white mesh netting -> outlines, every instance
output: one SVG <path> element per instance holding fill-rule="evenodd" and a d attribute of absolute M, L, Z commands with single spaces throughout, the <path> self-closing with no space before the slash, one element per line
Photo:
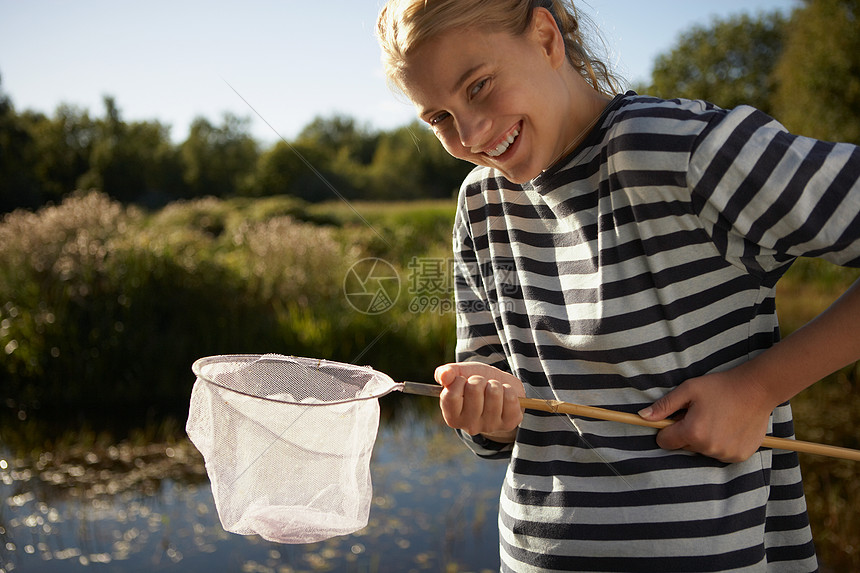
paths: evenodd
<path fill-rule="evenodd" d="M 257 534 L 269 540 L 284 543 L 309 543 L 357 531 L 367 524 L 372 493 L 369 465 L 379 423 L 379 406 L 377 398 L 397 388 L 398 384 L 385 375 L 368 368 L 311 359 L 273 355 L 246 355 L 203 358 L 193 365 L 196 376 L 186 430 L 192 442 L 203 454 L 218 515 L 225 530 L 240 534 Z"/>

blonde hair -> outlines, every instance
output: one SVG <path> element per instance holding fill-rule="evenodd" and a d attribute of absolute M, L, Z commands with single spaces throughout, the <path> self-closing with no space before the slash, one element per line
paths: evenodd
<path fill-rule="evenodd" d="M 377 23 L 377 35 L 382 51 L 382 58 L 385 74 L 391 86 L 402 91 L 402 75 L 410 53 L 430 38 L 454 29 L 477 29 L 498 31 L 518 35 L 525 33 L 531 23 L 534 8 L 544 8 L 550 11 L 564 38 L 566 54 L 570 63 L 596 91 L 611 96 L 620 92 L 622 82 L 596 54 L 588 44 L 581 24 L 586 23 L 593 29 L 587 17 L 581 16 L 569 0 L 389 0 L 380 12 Z M 594 37 L 603 45 L 594 29 Z"/>

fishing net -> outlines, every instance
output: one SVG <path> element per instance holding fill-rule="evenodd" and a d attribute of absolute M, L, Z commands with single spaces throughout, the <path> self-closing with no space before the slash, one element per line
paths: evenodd
<path fill-rule="evenodd" d="M 372 493 L 369 465 L 379 423 L 378 398 L 404 385 L 370 368 L 313 359 L 272 355 L 237 355 L 202 358 L 192 365 L 197 378 L 192 393 L 186 432 L 204 458 L 218 515 L 225 530 L 240 534 L 257 534 L 268 540 L 285 543 L 309 543 L 357 531 L 367 525 Z"/>
<path fill-rule="evenodd" d="M 219 518 L 225 530 L 241 534 L 257 534 L 269 540 L 284 543 L 309 543 L 355 532 L 367 525 L 372 493 L 369 463 L 379 424 L 378 398 L 393 391 L 439 397 L 442 386 L 409 382 L 394 382 L 389 376 L 369 368 L 316 359 L 271 354 L 218 356 L 199 359 L 192 367 L 197 377 L 192 393 L 186 432 L 204 457 Z M 657 428 L 672 424 L 671 420 L 651 422 L 632 414 L 553 400 L 520 397 L 520 405 L 524 408 Z M 860 451 L 769 436 L 762 441 L 763 446 L 832 456 L 860 461 Z"/>

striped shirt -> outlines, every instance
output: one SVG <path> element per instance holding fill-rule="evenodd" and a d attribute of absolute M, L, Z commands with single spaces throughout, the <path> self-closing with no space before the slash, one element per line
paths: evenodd
<path fill-rule="evenodd" d="M 563 161 L 528 184 L 514 185 L 489 168 L 475 168 L 461 188 L 454 234 L 458 359 L 485 362 L 517 375 L 529 396 L 637 412 L 689 378 L 734 367 L 779 341 L 774 299 L 774 284 L 797 256 L 818 256 L 842 265 L 860 266 L 860 149 L 793 136 L 769 116 L 746 106 L 728 112 L 701 101 L 663 101 L 630 93 L 613 99 L 589 137 Z M 502 571 L 815 571 L 817 567 L 796 453 L 763 448 L 745 462 L 730 465 L 687 451 L 666 451 L 657 447 L 653 429 L 527 410 L 513 445 L 460 434 L 477 455 L 492 458 L 511 457 L 500 498 L 499 524 Z M 793 438 L 791 407 L 786 402 L 773 412 L 768 434 Z"/>

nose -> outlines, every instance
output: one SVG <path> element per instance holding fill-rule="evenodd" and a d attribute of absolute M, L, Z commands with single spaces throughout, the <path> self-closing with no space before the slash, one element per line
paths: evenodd
<path fill-rule="evenodd" d="M 464 147 L 473 151 L 483 151 L 480 149 L 476 149 L 476 146 L 484 145 L 487 143 L 486 139 L 491 121 L 483 114 L 472 111 L 461 115 L 455 119 L 461 143 Z"/>

